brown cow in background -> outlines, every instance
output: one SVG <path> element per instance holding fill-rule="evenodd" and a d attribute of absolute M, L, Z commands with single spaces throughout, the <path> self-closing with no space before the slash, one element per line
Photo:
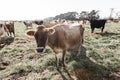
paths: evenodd
<path fill-rule="evenodd" d="M 0 31 L 1 35 L 7 33 L 8 36 L 12 36 L 12 32 L 15 38 L 15 36 L 14 23 L 13 21 L 1 21 L 0 24 Z"/>
<path fill-rule="evenodd" d="M 6 32 L 7 28 L 3 25 L 5 24 L 2 22 L 0 22 L 0 36 L 7 36 L 7 30 Z"/>
<path fill-rule="evenodd" d="M 12 33 L 15 38 L 15 32 L 14 25 L 14 21 L 7 21 L 6 23 L 5 21 L 5 26 L 8 30 L 8 36 L 12 36 Z"/>
<path fill-rule="evenodd" d="M 26 27 L 26 29 L 33 28 L 32 25 L 32 21 L 23 21 L 23 22 Z"/>

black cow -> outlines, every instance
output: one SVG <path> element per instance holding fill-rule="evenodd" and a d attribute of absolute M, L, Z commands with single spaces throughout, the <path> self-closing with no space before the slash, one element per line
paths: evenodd
<path fill-rule="evenodd" d="M 105 25 L 105 24 L 107 20 L 105 19 L 102 19 L 98 20 L 89 20 L 90 22 L 91 29 L 91 33 L 93 33 L 95 28 L 101 28 L 101 32 L 103 32 Z"/>
<path fill-rule="evenodd" d="M 41 20 L 36 20 L 32 22 L 38 25 L 44 24 L 43 23 L 43 21 Z"/>

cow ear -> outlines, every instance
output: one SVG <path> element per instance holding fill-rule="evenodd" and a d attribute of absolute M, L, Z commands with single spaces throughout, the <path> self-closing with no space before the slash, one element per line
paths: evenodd
<path fill-rule="evenodd" d="M 55 33 L 55 29 L 52 28 L 51 27 L 48 31 L 50 35 L 51 35 Z"/>
<path fill-rule="evenodd" d="M 34 36 L 35 31 L 28 31 L 26 32 L 27 36 Z"/>
<path fill-rule="evenodd" d="M 58 23 L 57 19 L 56 21 L 55 19 L 55 23 Z"/>

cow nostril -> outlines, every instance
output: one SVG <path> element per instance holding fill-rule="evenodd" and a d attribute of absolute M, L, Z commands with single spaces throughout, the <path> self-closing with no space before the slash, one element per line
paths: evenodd
<path fill-rule="evenodd" d="M 44 48 L 45 47 L 37 47 L 36 51 L 37 49 L 37 52 L 43 52 Z"/>

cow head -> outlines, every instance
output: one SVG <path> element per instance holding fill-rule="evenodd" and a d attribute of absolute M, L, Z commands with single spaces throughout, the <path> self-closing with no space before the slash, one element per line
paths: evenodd
<path fill-rule="evenodd" d="M 29 31 L 26 33 L 30 36 L 34 35 L 34 37 L 36 41 L 37 45 L 37 50 L 36 48 L 37 52 L 43 52 L 44 49 L 46 45 L 48 36 L 53 34 L 55 31 L 55 29 L 51 28 L 46 28 L 45 26 L 41 25 L 38 26 L 36 31 Z"/>

